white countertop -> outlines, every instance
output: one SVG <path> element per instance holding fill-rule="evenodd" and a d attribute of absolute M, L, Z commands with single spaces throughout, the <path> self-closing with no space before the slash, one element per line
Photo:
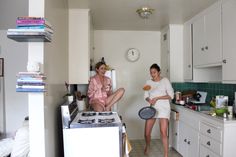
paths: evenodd
<path fill-rule="evenodd" d="M 227 124 L 231 124 L 235 123 L 236 126 L 236 118 L 234 117 L 230 117 L 226 118 L 219 116 L 212 116 L 206 113 L 200 111 L 196 111 L 188 108 L 181 105 L 173 104 L 172 102 L 171 107 L 171 109 L 173 109 L 177 111 L 180 110 L 178 109 L 184 110 L 188 112 L 191 112 L 205 118 L 217 121 L 224 124 L 224 125 Z"/>

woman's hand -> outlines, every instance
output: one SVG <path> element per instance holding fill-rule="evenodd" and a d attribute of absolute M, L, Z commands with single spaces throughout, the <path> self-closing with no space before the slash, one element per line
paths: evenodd
<path fill-rule="evenodd" d="M 158 99 L 158 97 L 156 97 L 150 100 L 150 105 L 154 105 Z"/>

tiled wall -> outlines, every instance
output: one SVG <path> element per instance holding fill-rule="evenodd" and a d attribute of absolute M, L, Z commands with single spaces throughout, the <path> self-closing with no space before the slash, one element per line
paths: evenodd
<path fill-rule="evenodd" d="M 236 84 L 230 84 L 212 83 L 172 83 L 172 85 L 175 91 L 181 91 L 193 89 L 194 90 L 203 91 L 208 92 L 207 99 L 207 101 L 211 101 L 209 100 L 213 97 L 211 96 L 222 95 L 229 96 L 229 100 L 231 104 L 234 99 L 234 92 L 236 92 Z"/>

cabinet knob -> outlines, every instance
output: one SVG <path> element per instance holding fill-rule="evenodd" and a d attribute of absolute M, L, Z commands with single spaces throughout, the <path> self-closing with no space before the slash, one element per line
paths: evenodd
<path fill-rule="evenodd" d="M 210 157 L 210 155 L 206 155 L 206 157 Z"/>
<path fill-rule="evenodd" d="M 187 139 L 184 139 L 184 142 L 187 142 Z"/>
<path fill-rule="evenodd" d="M 210 135 L 211 131 L 210 128 L 209 130 L 208 128 L 207 133 L 209 133 Z"/>
<path fill-rule="evenodd" d="M 227 62 L 225 58 L 222 62 L 226 64 Z"/>
<path fill-rule="evenodd" d="M 208 147 L 209 146 L 211 145 L 209 140 L 207 143 Z"/>
<path fill-rule="evenodd" d="M 208 46 L 205 46 L 205 49 L 208 50 Z"/>
<path fill-rule="evenodd" d="M 201 51 L 204 51 L 204 47 L 203 48 L 202 46 Z"/>
<path fill-rule="evenodd" d="M 188 68 L 191 68 L 191 65 L 188 65 Z"/>
<path fill-rule="evenodd" d="M 190 141 L 186 142 L 190 145 Z"/>
<path fill-rule="evenodd" d="M 179 134 L 175 133 L 176 136 Z"/>

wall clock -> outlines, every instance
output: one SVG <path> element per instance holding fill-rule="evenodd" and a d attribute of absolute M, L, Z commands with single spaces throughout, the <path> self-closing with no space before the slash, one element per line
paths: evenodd
<path fill-rule="evenodd" d="M 140 57 L 140 53 L 137 49 L 133 48 L 132 48 L 128 49 L 128 50 L 126 54 L 126 58 L 127 56 L 128 61 L 134 62 L 138 60 Z"/>

